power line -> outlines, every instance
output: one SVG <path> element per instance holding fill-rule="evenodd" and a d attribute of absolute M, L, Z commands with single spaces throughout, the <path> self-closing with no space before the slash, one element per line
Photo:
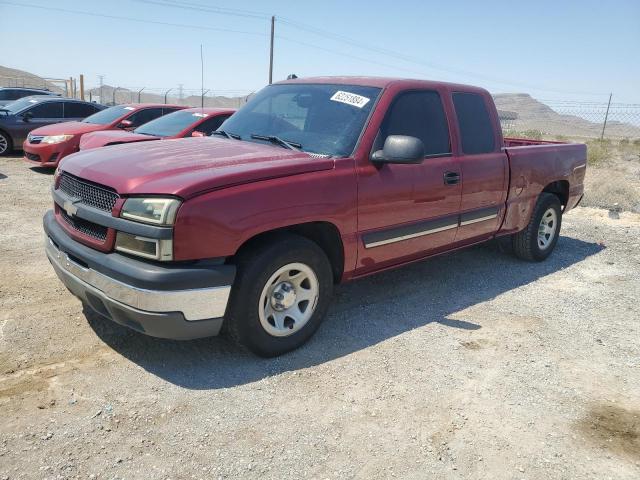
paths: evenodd
<path fill-rule="evenodd" d="M 372 46 L 346 36 L 315 27 L 286 17 L 278 16 L 278 20 L 285 25 L 332 40 L 348 44 L 355 47 L 406 62 L 416 64 L 446 73 L 473 77 L 501 85 L 547 92 L 551 93 L 593 95 L 604 95 L 604 93 L 572 91 L 567 91 L 537 86 L 519 82 L 514 82 L 451 66 L 430 62 L 389 49 Z M 154 4 L 167 7 L 197 10 L 216 14 L 238 16 L 263 19 L 268 19 L 271 15 L 261 12 L 205 5 L 197 3 L 174 0 L 134 0 L 141 2 Z M 396 69 L 401 68 L 378 61 L 374 61 L 316 45 L 284 37 L 279 37 L 288 41 L 347 57 Z M 402 69 L 406 71 L 417 72 L 414 70 Z M 418 73 L 425 76 L 424 72 Z"/>
<path fill-rule="evenodd" d="M 271 15 L 266 13 L 252 11 L 226 7 L 219 7 L 187 2 L 180 2 L 164 0 L 134 0 L 135 2 L 164 6 L 180 8 L 188 8 L 188 9 L 234 16 L 248 18 L 265 19 L 269 19 Z"/>
<path fill-rule="evenodd" d="M 134 22 L 159 25 L 164 26 L 170 26 L 194 29 L 251 35 L 264 37 L 268 35 L 267 33 L 255 32 L 213 27 L 198 25 L 176 23 L 150 20 L 130 17 L 102 14 L 91 11 L 86 11 L 66 9 L 61 8 L 22 3 L 17 3 L 0 0 L 0 4 L 20 7 L 24 7 L 44 10 L 70 14 L 74 14 L 118 20 L 132 21 Z"/>
<path fill-rule="evenodd" d="M 288 25 L 331 40 L 343 42 L 358 48 L 389 56 L 399 60 L 424 66 L 434 70 L 479 78 L 496 84 L 544 92 L 565 94 L 602 95 L 602 93 L 558 90 L 499 79 L 468 71 L 428 62 L 390 50 L 364 44 L 348 37 L 330 32 L 284 17 L 278 17 L 281 22 Z M 198 25 L 175 23 L 112 15 L 102 14 L 96 12 L 67 9 L 22 3 L 17 3 L 0 0 L 0 4 L 73 14 L 159 25 L 213 31 L 251 35 L 265 37 L 270 33 L 255 32 Z M 222 7 L 209 6 L 195 3 L 170 1 L 166 0 L 135 0 L 140 2 L 175 8 L 184 8 L 218 14 L 260 19 L 268 19 L 270 15 L 260 12 Z M 330 53 L 393 69 L 426 76 L 425 72 L 413 70 L 366 58 L 287 37 L 276 36 L 283 40 Z"/>

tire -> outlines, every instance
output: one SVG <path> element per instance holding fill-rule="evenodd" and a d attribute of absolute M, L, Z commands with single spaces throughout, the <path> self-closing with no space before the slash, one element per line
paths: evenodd
<path fill-rule="evenodd" d="M 560 200 L 556 195 L 548 193 L 542 193 L 538 199 L 529 223 L 525 229 L 515 234 L 511 237 L 514 254 L 519 258 L 530 261 L 543 261 L 552 253 L 558 240 L 561 226 L 562 216 Z"/>
<path fill-rule="evenodd" d="M 2 131 L 0 131 L 0 156 L 5 155 L 11 153 L 13 149 L 11 137 L 9 135 Z"/>
<path fill-rule="evenodd" d="M 224 329 L 236 342 L 250 351 L 262 357 L 274 357 L 300 347 L 315 333 L 323 319 L 331 299 L 333 287 L 333 277 L 331 265 L 324 251 L 315 243 L 303 237 L 291 234 L 281 234 L 273 237 L 266 243 L 240 254 L 236 263 L 237 273 L 224 322 Z"/>

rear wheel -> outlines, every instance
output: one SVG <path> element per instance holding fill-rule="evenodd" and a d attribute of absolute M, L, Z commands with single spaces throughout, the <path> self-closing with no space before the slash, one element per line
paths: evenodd
<path fill-rule="evenodd" d="M 556 195 L 548 193 L 542 193 L 538 199 L 529 223 L 524 230 L 512 236 L 512 244 L 515 255 L 523 259 L 534 261 L 541 261 L 547 258 L 552 252 L 558 240 L 560 232 L 562 216 L 560 201 Z"/>
<path fill-rule="evenodd" d="M 294 235 L 285 234 L 274 237 L 270 242 L 239 255 L 237 265 L 238 270 L 225 320 L 225 329 L 237 342 L 257 355 L 268 357 L 276 356 L 299 347 L 313 335 L 319 326 L 329 305 L 333 287 L 333 278 L 331 266 L 327 257 L 317 244 L 305 238 Z"/>
<path fill-rule="evenodd" d="M 7 133 L 0 131 L 0 155 L 4 155 L 10 153 L 12 150 L 12 144 L 11 139 Z"/>

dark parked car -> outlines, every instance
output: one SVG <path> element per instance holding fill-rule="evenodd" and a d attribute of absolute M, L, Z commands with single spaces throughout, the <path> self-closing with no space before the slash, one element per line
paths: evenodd
<path fill-rule="evenodd" d="M 61 122 L 81 120 L 105 108 L 101 105 L 78 100 L 47 95 L 37 95 L 23 98 L 6 105 L 0 107 L 0 155 L 5 154 L 22 145 L 29 132 L 39 127 Z"/>
<path fill-rule="evenodd" d="M 24 97 L 36 95 L 45 95 L 60 96 L 60 94 L 55 93 L 48 90 L 33 88 L 15 88 L 0 88 L 0 106 L 3 106 L 7 104 L 11 103 Z"/>

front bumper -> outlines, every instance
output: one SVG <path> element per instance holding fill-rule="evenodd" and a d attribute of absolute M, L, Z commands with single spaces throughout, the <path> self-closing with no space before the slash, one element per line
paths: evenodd
<path fill-rule="evenodd" d="M 56 167 L 59 163 L 61 159 L 70 154 L 78 151 L 78 145 L 77 140 L 71 139 L 66 142 L 62 142 L 57 144 L 31 144 L 27 139 L 23 144 L 23 149 L 24 155 L 23 160 L 27 163 L 39 167 Z"/>
<path fill-rule="evenodd" d="M 183 340 L 217 335 L 221 328 L 235 272 L 235 267 L 213 262 L 201 262 L 188 267 L 174 265 L 162 266 L 152 263 L 139 261 L 117 253 L 102 253 L 83 245 L 67 236 L 50 210 L 45 216 L 44 221 L 46 253 L 58 277 L 73 294 L 96 312 L 118 323 L 151 336 Z"/>

